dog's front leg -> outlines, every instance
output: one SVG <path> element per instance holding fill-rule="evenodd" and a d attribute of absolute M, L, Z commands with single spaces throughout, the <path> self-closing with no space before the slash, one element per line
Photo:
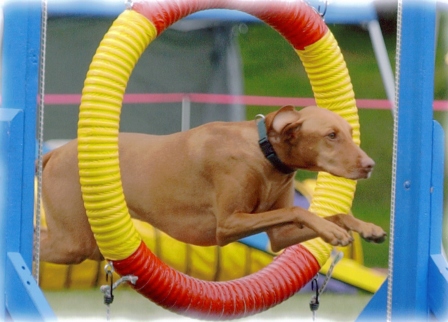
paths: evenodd
<path fill-rule="evenodd" d="M 349 231 L 354 231 L 360 234 L 361 237 L 370 242 L 381 243 L 385 241 L 387 235 L 385 231 L 380 227 L 374 224 L 367 222 L 365 222 L 351 215 L 341 214 L 337 214 L 332 216 L 326 217 L 326 219 Z"/>
<path fill-rule="evenodd" d="M 314 215 L 315 219 L 317 218 L 319 223 L 317 227 L 313 227 L 309 222 L 303 225 L 300 225 L 288 223 L 283 225 L 272 227 L 266 231 L 269 238 L 272 251 L 277 252 L 287 247 L 319 237 L 328 243 L 334 246 L 346 246 L 352 242 L 353 242 L 353 237 L 349 234 L 350 230 L 347 226 L 336 219 L 333 219 L 333 216 L 323 218 L 316 215 Z M 341 229 L 345 232 L 342 235 L 339 229 Z"/>
<path fill-rule="evenodd" d="M 277 244 L 284 246 L 282 248 L 295 244 L 301 241 L 315 237 L 320 237 L 327 242 L 335 246 L 343 246 L 347 245 L 353 241 L 352 237 L 346 230 L 331 222 L 323 219 L 312 213 L 300 207 L 289 207 L 258 213 L 248 213 L 238 212 L 224 216 L 218 221 L 217 232 L 217 244 L 221 246 L 248 236 L 264 231 L 268 231 L 271 229 L 289 225 L 296 226 L 299 238 L 285 238 Z"/>
<path fill-rule="evenodd" d="M 293 224 L 286 224 L 279 226 L 273 227 L 267 230 L 267 232 L 271 245 L 271 249 L 275 252 L 295 244 L 300 243 L 320 236 L 315 231 L 307 227 L 303 227 L 301 228 Z M 330 216 L 322 218 L 335 224 L 349 232 L 352 231 L 359 233 L 366 241 L 377 243 L 383 243 L 387 235 L 382 228 L 371 223 L 365 222 L 358 219 L 351 215 L 340 214 Z"/>
<path fill-rule="evenodd" d="M 273 252 L 277 252 L 292 245 L 300 243 L 319 237 L 315 231 L 305 226 L 302 227 L 302 228 L 294 224 L 286 224 L 284 225 L 278 226 L 270 228 L 266 232 L 269 238 L 270 243 L 270 247 Z"/>

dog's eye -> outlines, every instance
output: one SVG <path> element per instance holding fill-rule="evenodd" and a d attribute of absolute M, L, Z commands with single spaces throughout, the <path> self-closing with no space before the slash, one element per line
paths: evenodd
<path fill-rule="evenodd" d="M 331 133 L 327 135 L 328 138 L 334 140 L 332 139 L 336 139 L 337 136 L 335 132 L 331 132 Z"/>

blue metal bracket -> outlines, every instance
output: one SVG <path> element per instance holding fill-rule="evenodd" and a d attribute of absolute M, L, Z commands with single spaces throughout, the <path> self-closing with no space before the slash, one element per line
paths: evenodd
<path fill-rule="evenodd" d="M 386 313 L 387 299 L 388 280 L 387 279 L 372 297 L 367 305 L 358 317 L 356 321 L 360 322 L 377 321 L 386 321 L 387 311 Z"/>
<path fill-rule="evenodd" d="M 6 273 L 8 277 L 5 284 L 6 288 L 6 309 L 13 321 L 49 321 L 56 320 L 56 317 L 46 300 L 42 292 L 35 281 L 30 271 L 26 265 L 20 253 L 14 253 L 12 252 L 7 254 Z"/>
<path fill-rule="evenodd" d="M 16 180 L 21 179 L 21 175 L 20 166 L 21 158 L 17 159 L 22 153 L 20 145 L 14 143 L 15 138 L 21 142 L 23 138 L 23 111 L 18 109 L 10 109 L 0 108 L 0 149 L 1 147 L 0 159 L 0 247 L 0 320 L 4 320 L 6 315 L 5 302 L 6 261 L 6 254 L 10 247 L 17 247 L 17 238 L 9 239 L 7 234 L 11 233 L 8 228 L 10 224 L 14 221 L 20 220 L 20 216 L 14 216 L 14 204 L 11 200 L 12 196 L 16 193 L 21 197 L 20 185 L 11 185 Z"/>
<path fill-rule="evenodd" d="M 0 305 L 0 320 L 10 319 L 19 321 L 26 320 L 51 320 L 56 319 L 43 294 L 34 280 L 20 252 L 20 241 L 13 227 L 18 227 L 22 224 L 20 215 L 22 195 L 21 190 L 22 172 L 22 162 L 23 148 L 22 144 L 24 132 L 24 114 L 22 109 L 0 108 L 0 147 L 2 152 L 0 156 L 0 180 L 2 184 L 0 191 L 1 195 L 0 212 L 0 301 L 5 304 Z"/>
<path fill-rule="evenodd" d="M 429 311 L 437 320 L 444 321 L 448 321 L 448 263 L 446 259 L 442 254 L 442 244 L 443 202 L 443 191 L 445 146 L 444 133 L 443 129 L 439 123 L 435 121 L 433 123 L 433 139 L 432 162 L 431 206 L 429 251 L 428 276 L 427 286 L 428 302 Z"/>
<path fill-rule="evenodd" d="M 440 254 L 435 255 L 431 255 L 428 274 L 429 274 L 428 289 L 428 297 L 429 305 L 431 313 L 435 316 L 437 320 L 442 321 L 448 321 L 448 305 L 447 301 L 448 297 L 448 264 L 445 258 Z"/>

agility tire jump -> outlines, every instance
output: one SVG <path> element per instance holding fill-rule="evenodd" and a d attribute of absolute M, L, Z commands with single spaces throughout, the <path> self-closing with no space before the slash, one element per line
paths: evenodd
<path fill-rule="evenodd" d="M 311 83 L 317 104 L 338 113 L 353 126 L 353 139 L 359 146 L 360 140 L 358 115 L 351 83 L 345 63 L 336 41 L 321 17 L 315 10 L 303 1 L 279 0 L 275 1 L 263 0 L 230 1 L 226 0 L 179 0 L 151 1 L 140 0 L 132 3 L 114 22 L 102 40 L 89 68 L 82 93 L 78 129 L 78 147 L 79 169 L 83 198 L 89 221 L 101 252 L 109 260 L 120 275 L 134 275 L 139 278 L 133 287 L 140 293 L 157 304 L 172 311 L 186 316 L 204 319 L 233 319 L 255 314 L 274 306 L 292 296 L 314 277 L 330 255 L 331 247 L 319 238 L 288 248 L 269 265 L 258 272 L 237 280 L 222 282 L 207 282 L 190 277 L 169 267 L 157 258 L 142 241 L 131 220 L 123 192 L 118 157 L 118 136 L 122 101 L 129 77 L 136 63 L 149 44 L 169 26 L 184 17 L 198 11 L 217 8 L 243 11 L 260 19 L 278 31 L 292 46 L 302 61 Z M 355 181 L 319 173 L 310 211 L 322 216 L 349 212 L 356 187 Z"/>

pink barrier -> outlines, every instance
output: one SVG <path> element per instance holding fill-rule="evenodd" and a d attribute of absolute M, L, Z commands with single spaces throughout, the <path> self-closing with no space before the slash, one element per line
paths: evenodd
<path fill-rule="evenodd" d="M 163 103 L 180 103 L 186 98 L 193 103 L 199 103 L 222 104 L 226 105 L 231 104 L 237 104 L 261 106 L 277 106 L 292 105 L 300 107 L 312 105 L 316 104 L 314 98 L 281 97 L 267 96 L 243 95 L 216 94 L 198 93 L 158 93 L 150 94 L 138 93 L 132 94 L 125 94 L 123 103 L 128 104 L 140 104 Z M 81 94 L 45 94 L 45 105 L 80 105 Z M 356 99 L 357 107 L 361 109 L 391 109 L 392 105 L 390 101 L 385 99 Z M 433 106 L 434 110 L 439 111 L 448 111 L 448 100 L 435 100 Z"/>

